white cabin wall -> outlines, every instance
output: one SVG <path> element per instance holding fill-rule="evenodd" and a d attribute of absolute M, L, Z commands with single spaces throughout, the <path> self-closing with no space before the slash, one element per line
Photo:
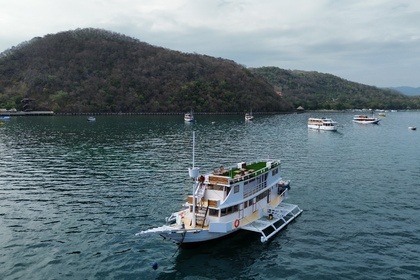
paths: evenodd
<path fill-rule="evenodd" d="M 225 198 L 225 196 L 224 191 L 214 190 L 206 190 L 205 197 L 206 200 L 218 200 L 222 202 Z"/>
<path fill-rule="evenodd" d="M 235 191 L 235 186 L 232 186 L 230 191 L 226 198 L 226 200 L 222 203 L 228 205 L 233 203 L 235 204 L 239 204 L 236 202 L 244 200 L 243 199 L 243 182 L 236 186 L 238 188 L 238 192 L 236 194 Z"/>

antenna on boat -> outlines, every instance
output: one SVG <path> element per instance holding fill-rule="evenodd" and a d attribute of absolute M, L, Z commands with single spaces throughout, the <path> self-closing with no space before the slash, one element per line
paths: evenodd
<path fill-rule="evenodd" d="M 199 168 L 197 167 L 195 167 L 195 131 L 193 131 L 193 141 L 192 158 L 192 168 L 189 168 L 189 176 L 194 179 L 197 179 L 199 174 Z"/>
<path fill-rule="evenodd" d="M 194 179 L 194 181 L 192 191 L 192 217 L 192 227 L 195 227 L 196 225 L 196 217 L 195 213 L 196 199 L 196 193 L 195 195 L 196 189 L 196 184 L 199 173 L 199 168 L 197 167 L 195 167 L 195 131 L 193 131 L 193 143 L 192 162 L 192 168 L 189 168 L 189 176 Z"/>
<path fill-rule="evenodd" d="M 192 158 L 192 167 L 194 170 L 195 164 L 195 131 L 193 131 L 193 143 Z"/>

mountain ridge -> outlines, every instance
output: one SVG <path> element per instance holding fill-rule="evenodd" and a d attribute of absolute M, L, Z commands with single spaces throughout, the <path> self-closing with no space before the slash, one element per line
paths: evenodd
<path fill-rule="evenodd" d="M 396 86 L 398 87 L 390 87 L 390 88 L 398 91 L 399 92 L 409 96 L 419 96 L 420 94 L 420 87 L 401 86 L 400 86 Z"/>
<path fill-rule="evenodd" d="M 416 109 L 420 108 L 420 98 L 407 96 L 393 89 L 382 89 L 374 86 L 366 85 L 346 80 L 328 73 L 321 73 L 314 71 L 290 70 L 281 69 L 277 67 L 261 67 L 250 69 L 254 74 L 263 77 L 274 86 L 277 91 L 296 108 L 300 106 L 306 109 L 314 110 L 321 109 L 331 110 L 360 109 L 364 108 L 381 109 Z"/>
<path fill-rule="evenodd" d="M 35 38 L 2 54 L 0 60 L 0 108 L 19 107 L 24 110 L 47 109 L 65 113 L 70 112 L 183 112 L 192 109 L 196 112 L 244 112 L 251 109 L 263 112 L 292 111 L 292 106 L 275 92 L 272 86 L 262 78 L 256 77 L 247 69 L 231 60 L 195 54 L 188 54 L 157 47 L 120 34 L 99 29 L 79 29 L 72 31 L 67 31 Z"/>
<path fill-rule="evenodd" d="M 0 108 L 24 110 L 52 110 L 59 113 L 84 113 L 88 112 L 107 113 L 176 113 L 188 111 L 215 113 L 237 112 L 241 113 L 251 110 L 255 112 L 290 112 L 299 106 L 309 109 L 381 108 L 385 109 L 420 108 L 419 98 L 410 98 L 391 89 L 383 89 L 348 81 L 332 75 L 310 71 L 287 70 L 276 67 L 246 68 L 231 60 L 203 55 L 185 53 L 151 45 L 121 34 L 100 29 L 86 28 L 45 35 L 20 44 L 0 54 Z"/>

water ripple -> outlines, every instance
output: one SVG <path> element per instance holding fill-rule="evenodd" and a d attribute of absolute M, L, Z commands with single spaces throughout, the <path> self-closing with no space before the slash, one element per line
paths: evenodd
<path fill-rule="evenodd" d="M 388 114 L 380 126 L 361 126 L 353 124 L 349 113 L 330 113 L 324 116 L 337 120 L 341 125 L 339 133 L 322 133 L 307 130 L 305 123 L 310 114 L 259 116 L 251 123 L 245 123 L 240 116 L 199 116 L 196 124 L 185 124 L 179 116 L 98 116 L 96 124 L 87 123 L 84 117 L 14 118 L 0 129 L 0 276 L 7 279 L 61 279 L 282 279 L 420 279 L 420 269 L 416 261 L 420 255 L 419 206 L 416 199 L 420 194 L 419 149 L 420 137 L 400 124 L 420 122 L 420 113 L 403 113 Z M 221 165 L 229 166 L 239 161 L 281 157 L 284 177 L 293 180 L 289 200 L 303 207 L 304 213 L 269 242 L 261 245 L 258 235 L 242 231 L 233 238 L 191 250 L 177 250 L 176 246 L 157 237 L 138 238 L 134 234 L 140 230 L 161 224 L 166 216 L 180 207 L 192 186 L 186 171 L 191 164 L 191 130 L 197 131 L 196 165 L 206 172 Z M 150 265 L 159 262 L 159 269 L 153 270 Z"/>

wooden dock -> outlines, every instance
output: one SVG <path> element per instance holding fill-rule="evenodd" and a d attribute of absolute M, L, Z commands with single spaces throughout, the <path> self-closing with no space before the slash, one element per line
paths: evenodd
<path fill-rule="evenodd" d="M 0 116 L 50 116 L 54 115 L 54 112 L 52 111 L 0 111 Z"/>

